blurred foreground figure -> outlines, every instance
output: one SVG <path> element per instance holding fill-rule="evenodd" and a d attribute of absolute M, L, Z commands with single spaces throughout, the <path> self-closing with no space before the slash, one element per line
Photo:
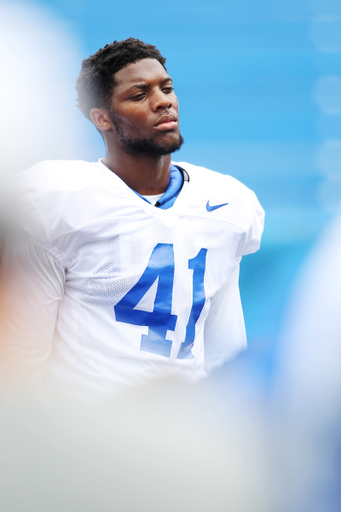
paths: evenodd
<path fill-rule="evenodd" d="M 75 78 L 74 70 L 79 60 L 74 39 L 66 29 L 64 24 L 46 9 L 27 3 L 13 1 L 9 2 L 0 0 L 0 17 L 1 21 L 0 40 L 0 66 L 1 70 L 0 93 L 0 108 L 1 112 L 0 127 L 1 150 L 0 155 L 0 256 L 5 235 L 14 229 L 13 217 L 17 209 L 9 190 L 10 175 L 47 158 L 75 158 L 84 144 L 84 130 L 74 107 L 73 86 Z M 1 325 L 8 312 L 8 307 L 4 311 L 5 303 L 3 296 L 0 301 L 0 313 Z M 0 332 L 0 367 L 3 357 L 4 339 Z M 27 304 L 35 298 L 29 295 Z M 12 374 L 6 361 L 5 368 Z M 0 369 L 0 379 L 4 372 Z M 0 282 L 0 291 L 4 284 Z M 22 304 L 19 294 L 18 301 Z M 16 321 L 19 327 L 19 317 Z"/>
<path fill-rule="evenodd" d="M 194 386 L 172 380 L 127 391 L 119 397 L 103 404 L 94 404 L 35 396 L 0 396 L 0 509 L 7 512 L 113 512 L 208 512 L 273 512 L 273 490 L 271 473 L 265 451 L 266 438 L 262 418 L 252 402 L 243 397 L 239 385 L 237 398 L 235 383 L 225 387 L 224 400 L 217 399 L 217 389 L 210 388 L 205 380 Z"/>
<path fill-rule="evenodd" d="M 341 252 L 341 213 L 329 225 L 305 265 L 291 307 L 286 330 L 283 337 L 283 347 L 280 359 L 281 364 L 275 402 L 279 411 L 279 438 L 277 456 L 282 462 L 283 472 L 279 471 L 280 480 L 279 487 L 282 491 L 282 502 L 278 509 L 284 512 L 338 512 L 341 508 Z"/>
<path fill-rule="evenodd" d="M 47 362 L 48 372 L 58 387 L 66 393 L 93 399 L 116 393 L 122 386 L 139 384 L 147 379 L 176 374 L 196 380 L 246 347 L 246 337 L 238 283 L 241 256 L 258 250 L 263 227 L 263 212 L 254 193 L 235 179 L 186 163 L 171 163 L 171 153 L 178 150 L 183 142 L 179 127 L 178 101 L 165 66 L 165 60 L 154 46 L 132 38 L 106 46 L 84 61 L 77 81 L 78 107 L 102 134 L 106 150 L 105 158 L 94 163 L 79 161 L 46 161 L 16 175 L 17 192 L 18 230 L 22 234 L 20 243 L 8 241 L 2 266 L 6 276 L 6 340 L 10 353 L 32 374 L 42 372 Z"/>
<path fill-rule="evenodd" d="M 1 149 L 0 156 L 0 176 L 22 170 L 34 164 L 39 160 L 67 158 L 76 158 L 83 145 L 84 130 L 75 109 L 73 96 L 74 70 L 79 61 L 76 43 L 73 36 L 67 31 L 64 24 L 47 10 L 29 3 L 12 1 L 8 2 L 0 0 L 0 17 L 1 21 L 0 40 L 0 65 L 1 69 L 0 96 L 1 117 L 0 122 Z"/>

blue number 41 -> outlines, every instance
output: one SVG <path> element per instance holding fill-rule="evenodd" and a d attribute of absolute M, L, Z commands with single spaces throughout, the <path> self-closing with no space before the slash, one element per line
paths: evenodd
<path fill-rule="evenodd" d="M 171 314 L 174 276 L 174 253 L 172 244 L 159 243 L 153 250 L 146 268 L 139 280 L 134 286 L 116 305 L 114 309 L 117 321 L 135 325 L 148 327 L 148 335 L 141 335 L 141 350 L 167 357 L 171 355 L 172 341 L 167 339 L 167 330 L 174 331 L 178 315 Z M 182 343 L 177 357 L 182 359 L 187 358 L 194 358 L 191 350 L 194 343 L 196 323 L 200 315 L 205 303 L 204 279 L 207 249 L 201 249 L 195 258 L 189 260 L 187 267 L 193 271 L 193 287 L 192 306 L 186 330 L 185 339 Z M 158 280 L 153 312 L 142 311 L 134 309 L 147 292 L 153 285 Z"/>

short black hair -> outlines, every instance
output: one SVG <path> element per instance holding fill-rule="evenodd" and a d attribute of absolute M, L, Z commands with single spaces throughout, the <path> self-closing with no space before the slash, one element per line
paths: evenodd
<path fill-rule="evenodd" d="M 130 64 L 146 58 L 150 58 L 158 60 L 166 70 L 165 64 L 166 60 L 155 46 L 143 42 L 138 39 L 129 38 L 119 42 L 115 40 L 112 44 L 108 44 L 93 55 L 88 58 L 83 60 L 81 70 L 76 83 L 77 99 L 77 106 L 87 119 L 91 120 L 90 115 L 91 108 L 105 108 L 109 109 L 109 104 L 113 88 L 115 84 L 115 73 Z"/>

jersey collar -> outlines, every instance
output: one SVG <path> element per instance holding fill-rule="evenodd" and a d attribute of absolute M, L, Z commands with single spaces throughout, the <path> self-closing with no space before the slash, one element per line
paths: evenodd
<path fill-rule="evenodd" d="M 174 203 L 182 188 L 184 181 L 189 181 L 188 173 L 181 168 L 180 168 L 172 164 L 170 174 L 170 181 L 168 186 L 165 192 L 160 199 L 156 202 L 155 207 L 165 210 L 173 206 Z M 134 191 L 137 195 L 150 204 L 151 204 L 145 197 L 138 193 L 139 192 Z"/>

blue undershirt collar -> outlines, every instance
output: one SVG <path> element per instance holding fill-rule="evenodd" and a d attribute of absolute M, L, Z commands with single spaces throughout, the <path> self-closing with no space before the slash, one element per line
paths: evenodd
<path fill-rule="evenodd" d="M 184 181 L 184 177 L 182 173 L 175 165 L 171 165 L 170 177 L 170 181 L 168 187 L 165 192 L 155 205 L 157 207 L 165 210 L 171 207 L 174 203 L 181 190 Z M 147 199 L 135 191 L 134 191 L 137 195 L 150 204 L 151 204 Z"/>

